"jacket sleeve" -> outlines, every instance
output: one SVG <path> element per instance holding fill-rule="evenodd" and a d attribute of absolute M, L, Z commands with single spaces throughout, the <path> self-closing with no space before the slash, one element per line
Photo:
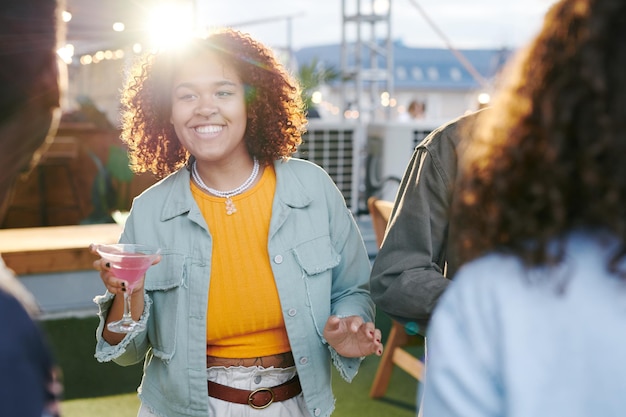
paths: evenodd
<path fill-rule="evenodd" d="M 143 360 L 148 349 L 147 330 L 139 331 L 136 330 L 126 335 L 122 341 L 116 345 L 111 345 L 106 342 L 102 336 L 107 317 L 115 296 L 107 291 L 104 295 L 96 296 L 93 301 L 98 305 L 98 312 L 99 322 L 96 332 L 96 347 L 95 358 L 100 362 L 104 362 L 113 361 L 119 365 L 123 366 L 127 366 L 135 364 Z M 119 240 L 120 243 L 127 243 L 134 242 L 133 220 L 136 218 L 131 212 L 131 216 L 127 219 L 123 233 Z M 147 324 L 149 317 L 152 302 L 146 294 L 144 297 L 144 311 L 140 319 L 143 324 Z"/>
<path fill-rule="evenodd" d="M 373 322 L 375 315 L 375 307 L 369 292 L 370 261 L 361 235 L 353 216 L 345 206 L 343 199 L 337 190 L 336 214 L 332 217 L 338 220 L 332 222 L 331 227 L 335 248 L 340 255 L 340 261 L 333 271 L 333 279 L 331 293 L 331 314 L 341 317 L 356 315 L 361 316 L 365 322 Z M 329 344 L 328 346 L 333 363 L 342 378 L 347 382 L 351 382 L 357 373 L 363 358 L 350 358 L 339 355 Z"/>
<path fill-rule="evenodd" d="M 331 293 L 331 314 L 343 317 L 358 315 L 366 322 L 373 322 L 375 313 L 374 304 L 370 296 L 368 279 L 370 270 L 370 263 L 360 234 L 355 223 L 350 227 L 347 235 L 341 240 L 345 242 L 341 251 L 341 261 L 333 273 L 333 281 Z M 354 358 L 341 356 L 329 343 L 328 347 L 334 365 L 342 378 L 347 382 L 351 382 L 357 373 L 363 358 L 359 357 Z"/>
<path fill-rule="evenodd" d="M 454 126 L 448 126 L 432 133 L 414 152 L 401 182 L 383 244 L 375 260 L 371 276 L 371 294 L 378 308 L 400 322 L 414 322 L 419 326 L 418 330 L 422 335 L 437 302 L 450 281 L 443 276 L 446 262 L 449 210 L 457 167 L 456 146 L 458 139 Z"/>

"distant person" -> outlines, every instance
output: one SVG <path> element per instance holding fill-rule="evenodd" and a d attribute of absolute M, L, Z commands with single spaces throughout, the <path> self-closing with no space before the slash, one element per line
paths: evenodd
<path fill-rule="evenodd" d="M 29 169 L 34 153 L 55 130 L 59 114 L 59 73 L 56 53 L 59 27 L 59 10 L 54 0 L 3 0 L 0 4 L 0 123 L 0 212 L 0 219 L 5 214 L 11 189 L 22 171 Z M 55 367 L 51 353 L 43 334 L 33 319 L 38 313 L 38 307 L 35 300 L 0 259 L 0 363 L 0 417 L 46 417 L 59 415 L 58 402 L 59 388 L 55 380 Z"/>
<path fill-rule="evenodd" d="M 523 50 L 488 113 L 482 113 L 463 160 L 457 199 L 453 209 L 461 263 L 465 262 L 438 303 L 428 331 L 427 343 L 428 353 L 423 404 L 424 417 L 521 417 L 588 416 L 621 417 L 626 409 L 626 303 L 626 45 L 626 3 L 622 0 L 560 0 L 550 9 L 536 38 Z"/>
<path fill-rule="evenodd" d="M 398 117 L 400 121 L 407 122 L 422 119 L 425 117 L 426 106 L 424 102 L 416 100 L 412 100 L 409 104 L 406 112 L 400 113 Z"/>
<path fill-rule="evenodd" d="M 150 268 L 132 294 L 133 317 L 147 324 L 147 329 L 125 335 L 109 331 L 105 325 L 122 317 L 125 283 L 113 275 L 103 259 L 94 261 L 108 292 L 96 299 L 100 307 L 96 358 L 125 365 L 145 361 L 139 416 L 193 416 L 312 417 L 332 415 L 334 404 L 331 381 L 331 363 L 348 382 L 355 376 L 363 356 L 382 353 L 381 334 L 374 324 L 374 306 L 369 293 L 369 258 L 356 223 L 332 179 L 317 165 L 293 157 L 307 123 L 298 86 L 267 47 L 243 33 L 225 29 L 181 47 L 146 55 L 135 67 L 123 92 L 124 111 L 122 138 L 128 144 L 134 170 L 151 172 L 165 178 L 135 199 L 120 242 L 156 245 L 162 249 L 162 260 Z"/>
<path fill-rule="evenodd" d="M 306 112 L 306 115 L 308 119 L 319 119 L 322 117 L 321 116 L 317 108 L 315 107 L 309 107 Z"/>

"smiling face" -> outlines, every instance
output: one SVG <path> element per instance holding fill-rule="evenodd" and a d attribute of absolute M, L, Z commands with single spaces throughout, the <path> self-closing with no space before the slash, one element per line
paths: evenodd
<path fill-rule="evenodd" d="M 240 78 L 233 68 L 224 64 L 211 52 L 202 52 L 184 63 L 175 76 L 171 94 L 172 106 L 170 120 L 181 143 L 201 163 L 234 163 L 241 158 L 251 159 L 244 141 L 247 119 L 244 86 Z"/>

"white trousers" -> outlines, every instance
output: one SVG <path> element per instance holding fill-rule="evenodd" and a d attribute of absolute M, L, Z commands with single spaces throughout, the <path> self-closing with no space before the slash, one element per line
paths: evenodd
<path fill-rule="evenodd" d="M 296 367 L 285 368 L 241 367 L 212 367 L 207 369 L 207 380 L 231 387 L 248 390 L 255 390 L 262 387 L 272 387 L 283 383 L 291 379 L 296 373 Z M 248 405 L 232 403 L 207 396 L 209 407 L 209 417 L 311 417 L 306 408 L 303 395 L 302 393 L 286 401 L 275 402 L 266 408 L 260 410 L 254 409 Z M 158 411 L 154 412 L 142 403 L 137 417 L 159 417 Z"/>

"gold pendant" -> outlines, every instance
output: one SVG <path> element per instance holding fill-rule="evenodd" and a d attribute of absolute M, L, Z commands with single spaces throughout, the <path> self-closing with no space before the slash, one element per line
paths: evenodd
<path fill-rule="evenodd" d="M 230 197 L 227 197 L 225 201 L 227 215 L 231 215 L 235 213 L 237 210 L 233 202 Z"/>

